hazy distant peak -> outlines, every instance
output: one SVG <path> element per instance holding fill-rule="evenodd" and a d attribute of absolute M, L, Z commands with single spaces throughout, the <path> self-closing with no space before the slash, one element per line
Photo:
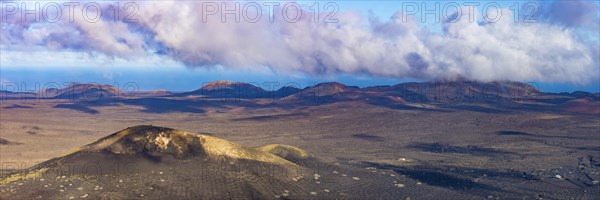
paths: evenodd
<path fill-rule="evenodd" d="M 234 82 L 226 80 L 221 80 L 212 82 L 206 84 L 201 87 L 201 90 L 210 91 L 214 90 L 233 89 L 241 89 L 250 88 L 262 90 L 262 88 L 253 85 L 248 83 L 240 82 Z"/>
<path fill-rule="evenodd" d="M 325 83 L 320 83 L 314 86 L 316 88 L 321 88 L 321 90 L 326 90 L 332 93 L 338 93 L 347 91 L 355 89 L 359 89 L 358 87 L 354 86 L 348 86 L 344 84 L 337 82 L 323 82 Z"/>

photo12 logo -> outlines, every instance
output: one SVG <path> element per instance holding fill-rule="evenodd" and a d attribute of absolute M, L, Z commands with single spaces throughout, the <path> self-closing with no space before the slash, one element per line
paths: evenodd
<path fill-rule="evenodd" d="M 33 102 L 45 100 L 66 101 L 82 102 L 84 101 L 89 102 L 110 100 L 111 101 L 124 101 L 134 97 L 140 92 L 139 87 L 136 82 L 127 82 L 123 83 L 115 82 L 111 85 L 105 84 L 100 84 L 93 82 L 88 83 L 68 82 L 61 83 L 53 82 L 42 83 L 38 82 L 29 83 L 23 82 L 19 83 L 15 82 L 3 81 L 0 84 L 0 101 L 16 100 L 24 103 L 29 101 Z"/>
<path fill-rule="evenodd" d="M 426 23 L 432 20 L 436 23 L 440 23 L 442 19 L 446 23 L 455 23 L 466 17 L 469 23 L 473 23 L 478 21 L 476 13 L 480 13 L 482 20 L 486 23 L 495 23 L 501 20 L 503 17 L 512 16 L 515 23 L 538 23 L 537 14 L 539 10 L 539 5 L 534 2 L 513 2 L 508 6 L 502 6 L 497 2 L 485 2 L 481 3 L 477 2 L 455 2 L 451 1 L 443 2 L 434 2 L 428 1 L 426 2 L 401 2 L 401 19 L 404 23 L 408 22 L 410 17 L 415 17 L 420 19 L 422 23 Z M 509 11 L 513 15 L 507 15 Z M 503 7 L 507 7 L 509 9 L 503 9 Z"/>
<path fill-rule="evenodd" d="M 86 22 L 93 23 L 101 21 L 109 21 L 129 23 L 139 23 L 139 10 L 151 8 L 143 6 L 157 2 L 118 2 L 100 1 L 96 2 L 92 1 L 70 2 L 30 1 L 20 2 L 10 1 L 0 2 L 1 21 L 5 23 L 17 21 L 24 22 L 39 22 L 54 23 L 63 22 L 74 23 L 77 19 L 81 19 Z M 255 23 L 265 20 L 273 24 L 278 18 L 290 23 L 296 23 L 303 19 L 309 19 L 317 23 L 338 23 L 337 14 L 340 9 L 338 4 L 334 2 L 323 2 L 317 1 L 310 4 L 302 4 L 295 2 L 267 1 L 193 1 L 195 12 L 201 13 L 202 22 L 207 23 L 211 21 L 226 23 L 241 23 L 242 21 L 248 23 Z"/>
<path fill-rule="evenodd" d="M 207 24 L 212 18 L 210 17 L 218 17 L 222 23 L 233 22 L 240 23 L 242 18 L 246 23 L 256 23 L 268 17 L 268 22 L 273 23 L 278 18 L 290 23 L 295 23 L 309 16 L 315 23 L 338 23 L 339 21 L 336 17 L 336 15 L 339 10 L 339 5 L 334 2 L 314 2 L 309 5 L 301 5 L 296 2 L 263 1 L 259 2 L 237 2 L 223 1 L 219 2 L 211 1 L 201 2 L 202 21 Z"/>
<path fill-rule="evenodd" d="M 77 2 L 72 2 L 28 1 L 22 2 L 6 1 L 0 3 L 0 12 L 2 23 L 15 22 L 33 22 L 38 23 L 42 22 L 51 23 L 66 22 L 73 23 L 77 19 L 81 19 L 86 22 L 93 23 L 100 21 L 110 21 L 128 23 L 138 23 L 137 17 L 140 7 L 136 2 L 95 2 L 91 1 Z"/>

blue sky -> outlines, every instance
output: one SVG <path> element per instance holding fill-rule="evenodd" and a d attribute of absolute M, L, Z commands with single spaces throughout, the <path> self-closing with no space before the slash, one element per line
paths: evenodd
<path fill-rule="evenodd" d="M 181 34 L 182 40 L 159 38 L 161 30 L 146 31 L 151 25 L 122 27 L 108 23 L 104 28 L 90 27 L 84 23 L 74 24 L 58 24 L 3 22 L 0 46 L 0 81 L 5 82 L 25 83 L 28 90 L 35 88 L 35 84 L 76 82 L 109 84 L 135 82 L 142 90 L 163 89 L 175 91 L 187 91 L 196 89 L 206 82 L 218 80 L 228 80 L 258 83 L 277 82 L 283 85 L 293 83 L 303 88 L 319 82 L 334 81 L 356 86 L 388 85 L 406 81 L 425 81 L 447 76 L 451 72 L 469 78 L 488 80 L 511 80 L 515 70 L 522 70 L 523 74 L 514 78 L 518 81 L 535 82 L 542 90 L 554 92 L 582 90 L 600 93 L 600 80 L 597 51 L 593 46 L 598 44 L 598 20 L 600 15 L 598 1 L 583 1 L 571 10 L 560 10 L 561 6 L 550 2 L 534 2 L 538 5 L 535 17 L 541 25 L 536 28 L 515 26 L 514 30 L 525 34 L 529 30 L 543 38 L 568 38 L 569 43 L 554 42 L 549 44 L 529 43 L 518 35 L 514 36 L 516 44 L 523 43 L 523 47 L 512 45 L 500 48 L 508 52 L 497 52 L 492 48 L 485 48 L 486 42 L 476 41 L 474 45 L 463 48 L 488 51 L 470 62 L 462 61 L 461 57 L 454 57 L 453 50 L 445 50 L 444 44 L 467 43 L 480 37 L 452 39 L 461 36 L 460 30 L 454 35 L 444 32 L 458 28 L 473 28 L 472 25 L 458 26 L 438 23 L 433 15 L 420 20 L 420 11 L 408 16 L 415 20 L 416 28 L 409 23 L 397 24 L 399 19 L 391 17 L 403 8 L 403 4 L 418 5 L 421 10 L 422 1 L 334 1 L 339 7 L 339 14 L 335 16 L 350 30 L 331 36 L 319 36 L 321 27 L 307 27 L 307 34 L 312 34 L 320 44 L 336 41 L 349 47 L 342 48 L 334 46 L 330 53 L 325 50 L 318 55 L 349 52 L 350 61 L 335 57 L 329 60 L 318 57 L 317 64 L 303 60 L 287 63 L 286 57 L 314 56 L 312 52 L 306 55 L 287 54 L 290 46 L 283 46 L 279 49 L 264 52 L 257 46 L 260 56 L 247 54 L 254 51 L 246 46 L 212 44 L 208 44 L 203 40 L 188 39 L 190 30 Z M 496 55 L 514 55 L 514 49 L 529 48 L 531 58 L 525 58 L 522 69 L 504 69 Z M 369 57 L 361 56 L 373 52 L 356 50 L 357 44 L 368 46 L 376 42 L 379 46 L 372 45 L 376 53 L 382 48 L 390 48 L 390 58 L 384 58 L 380 55 Z M 514 26 L 489 29 L 482 24 L 472 30 L 490 34 L 494 41 L 507 39 L 496 33 Z M 528 2 L 516 1 L 477 1 L 481 5 L 474 10 L 482 11 L 484 6 L 494 2 L 505 8 L 517 5 L 522 6 Z M 414 72 L 417 68 L 410 62 L 392 58 L 416 55 L 417 61 L 427 63 L 428 70 Z M 255 31 L 228 32 L 235 28 L 223 28 L 224 35 L 252 38 Z M 113 33 L 123 31 L 112 46 L 99 30 L 107 30 Z M 69 34 L 70 29 L 77 31 L 76 36 L 70 35 L 68 41 L 50 37 L 62 34 Z M 264 54 L 284 52 L 282 59 L 265 58 Z M 556 66 L 550 62 L 543 64 L 531 63 L 557 56 Z M 573 46 L 573 50 L 543 52 L 536 56 L 534 52 L 543 51 L 547 48 L 567 49 Z M 144 18 L 165 13 L 145 12 L 141 6 L 140 16 Z M 568 19 L 569 12 L 587 12 L 588 15 Z M 217 32 L 201 32 L 197 36 L 218 37 Z M 253 42 L 252 45 L 272 45 L 271 40 Z M 352 40 L 363 37 L 373 42 L 360 43 Z M 297 40 L 314 38 L 300 38 L 284 35 L 280 38 Z M 200 49 L 184 43 L 195 43 L 207 46 Z M 358 12 L 359 22 L 354 22 L 354 16 L 346 13 Z M 437 1 L 426 1 L 425 5 L 431 9 Z M 293 43 L 291 52 L 305 47 Z M 208 52 L 209 58 L 197 57 L 199 52 Z M 489 65 L 485 70 L 478 69 L 477 63 Z M 556 34 L 544 35 L 543 30 L 557 31 Z M 301 5 L 313 5 L 313 1 L 300 1 Z M 458 5 L 474 1 L 449 1 Z M 378 18 L 378 25 L 371 21 L 372 17 Z M 426 50 L 412 52 L 414 48 L 425 48 Z M 359 57 L 372 62 L 356 61 Z M 528 11 L 519 6 L 522 15 Z M 443 7 L 450 2 L 437 2 Z M 463 69 L 459 64 L 472 65 Z M 317 1 L 321 6 L 329 1 Z M 330 46 L 323 46 L 315 49 L 326 49 Z M 565 71 L 565 77 L 556 74 Z M 79 38 L 79 31 L 86 33 Z M 435 36 L 423 37 L 423 33 Z M 172 23 L 186 22 L 181 19 Z M 298 26 L 286 25 L 293 29 Z M 591 4 L 595 9 L 587 9 Z M 367 34 L 355 36 L 355 33 Z M 435 51 L 447 51 L 442 54 Z M 87 28 L 94 31 L 85 32 Z M 312 66 L 304 68 L 303 64 Z M 262 29 L 270 29 L 273 25 Z M 39 32 L 51 34 L 35 34 Z"/>

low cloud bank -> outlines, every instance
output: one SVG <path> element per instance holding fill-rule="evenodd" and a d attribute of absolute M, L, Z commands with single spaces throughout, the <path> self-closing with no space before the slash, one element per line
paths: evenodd
<path fill-rule="evenodd" d="M 281 2 L 277 5 L 266 5 L 262 2 L 254 3 L 226 1 L 209 2 L 193 1 L 170 2 L 164 1 L 142 1 L 138 2 L 101 2 L 90 6 L 87 2 L 80 2 L 74 10 L 65 9 L 64 4 L 56 4 L 63 9 L 54 9 L 41 4 L 37 18 L 20 14 L 21 3 L 3 4 L 0 43 L 5 50 L 22 51 L 41 48 L 59 52 L 63 50 L 101 53 L 113 57 L 132 59 L 154 54 L 167 56 L 190 67 L 210 67 L 218 65 L 230 68 L 259 68 L 268 67 L 277 73 L 333 74 L 337 73 L 366 74 L 377 76 L 449 80 L 460 78 L 483 81 L 499 80 L 565 82 L 583 84 L 598 80 L 600 75 L 598 36 L 591 33 L 598 30 L 598 7 L 592 1 L 575 1 L 539 2 L 538 23 L 514 23 L 513 10 L 505 7 L 498 11 L 502 13 L 501 19 L 492 23 L 480 20 L 473 22 L 464 13 L 469 7 L 462 7 L 462 13 L 455 13 L 441 24 L 442 32 L 431 31 L 413 18 L 400 11 L 387 20 L 352 12 L 337 11 L 323 3 L 320 7 L 329 8 L 316 14 L 305 6 L 300 9 L 289 2 Z M 482 19 L 480 9 L 473 9 L 474 19 Z M 237 5 L 238 14 L 222 14 L 227 9 L 234 9 Z M 59 16 L 57 20 L 48 22 L 49 16 Z M 487 12 L 499 12 L 488 8 Z M 83 7 L 86 11 L 80 14 Z"/>

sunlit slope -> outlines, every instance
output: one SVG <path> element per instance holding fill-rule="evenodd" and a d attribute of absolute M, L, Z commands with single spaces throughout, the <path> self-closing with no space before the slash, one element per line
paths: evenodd
<path fill-rule="evenodd" d="M 115 133 L 67 153 L 63 156 L 46 161 L 35 167 L 7 176 L 0 181 L 0 199 L 84 199 L 219 199 L 305 199 L 309 198 L 332 199 L 363 199 L 374 195 L 393 199 L 407 195 L 394 190 L 393 177 L 388 174 L 373 174 L 368 170 L 322 162 L 301 148 L 280 144 L 272 144 L 256 148 L 245 147 L 229 141 L 210 136 L 167 128 L 148 126 L 135 126 Z"/>

